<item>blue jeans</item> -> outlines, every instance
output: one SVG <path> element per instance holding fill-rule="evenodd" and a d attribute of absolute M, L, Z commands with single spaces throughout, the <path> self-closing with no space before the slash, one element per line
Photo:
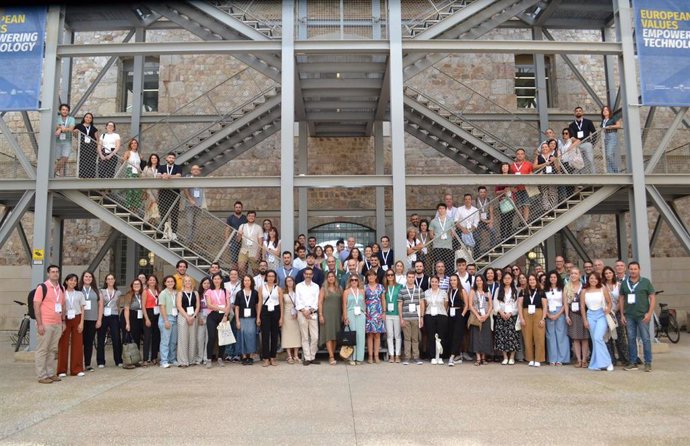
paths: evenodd
<path fill-rule="evenodd" d="M 604 311 L 601 308 L 596 310 L 587 310 L 587 318 L 589 325 L 589 330 L 592 343 L 592 353 L 589 365 L 589 370 L 599 370 L 607 367 L 611 365 L 612 361 L 605 343 L 604 338 L 608 330 L 608 326 Z"/>
<path fill-rule="evenodd" d="M 649 329 L 649 322 L 645 323 L 642 318 L 627 318 L 626 315 L 627 323 L 628 346 L 629 354 L 629 359 L 630 363 L 634 364 L 638 361 L 637 336 L 641 338 L 643 344 L 644 360 L 646 364 L 652 364 L 652 353 Z"/>
<path fill-rule="evenodd" d="M 605 153 L 607 164 L 607 173 L 618 173 L 618 163 L 617 134 L 614 132 L 609 132 L 604 134 Z"/>
<path fill-rule="evenodd" d="M 550 363 L 559 363 L 564 364 L 570 362 L 570 342 L 568 336 L 565 315 L 561 314 L 559 318 L 554 321 L 548 318 L 546 320 L 546 334 L 548 359 Z M 549 312 L 549 314 L 553 315 L 557 313 L 557 311 Z"/>
<path fill-rule="evenodd" d="M 177 322 L 176 317 L 168 315 L 167 317 L 170 324 L 170 329 L 166 329 L 163 317 L 159 317 L 158 322 L 161 337 L 160 348 L 160 352 L 161 364 L 171 364 L 177 361 L 176 355 L 177 351 Z"/>

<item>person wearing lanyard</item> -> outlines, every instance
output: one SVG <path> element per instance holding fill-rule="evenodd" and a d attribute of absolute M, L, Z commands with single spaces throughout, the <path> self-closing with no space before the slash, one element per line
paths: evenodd
<path fill-rule="evenodd" d="M 479 222 L 476 229 L 477 237 L 477 252 L 487 252 L 493 245 L 497 244 L 496 236 L 494 228 L 494 209 L 492 204 L 488 197 L 488 191 L 486 186 L 479 186 L 476 201 L 476 206 L 479 212 Z"/>
<path fill-rule="evenodd" d="M 448 337 L 450 349 L 448 366 L 454 366 L 456 362 L 462 364 L 462 357 L 463 343 L 466 326 L 466 313 L 469 311 L 468 298 L 467 294 L 460 284 L 460 280 L 457 274 L 452 274 L 449 279 L 448 300 L 449 298 L 448 319 L 449 332 Z"/>
<path fill-rule="evenodd" d="M 147 287 L 143 293 L 145 310 L 143 315 L 144 317 L 144 325 L 143 330 L 144 334 L 143 353 L 144 366 L 156 364 L 158 360 L 158 352 L 160 344 L 160 331 L 158 325 L 158 321 L 160 313 L 160 308 L 158 305 L 158 296 L 159 294 L 157 277 L 153 274 L 147 277 Z"/>
<path fill-rule="evenodd" d="M 494 348 L 503 354 L 502 365 L 514 365 L 516 352 L 521 350 L 520 335 L 516 329 L 517 316 L 518 312 L 518 293 L 514 283 L 512 273 L 505 273 L 502 278 L 502 284 L 495 289 L 494 306 L 494 310 L 497 314 L 494 331 L 495 337 Z"/>
<path fill-rule="evenodd" d="M 72 143 L 72 133 L 75 127 L 75 117 L 69 116 L 70 108 L 69 104 L 61 104 L 59 108 L 59 114 L 57 120 L 57 125 L 55 133 L 56 139 L 55 145 L 56 155 L 55 175 L 58 176 L 64 175 L 64 168 L 71 153 Z"/>
<path fill-rule="evenodd" d="M 600 370 L 613 371 L 614 369 L 604 338 L 609 330 L 606 315 L 610 312 L 612 307 L 611 300 L 608 290 L 602 283 L 601 277 L 597 272 L 592 272 L 587 275 L 587 287 L 584 291 L 584 298 L 581 307 L 581 312 L 584 322 L 585 328 L 589 329 L 592 342 L 592 353 L 589 370 Z"/>
<path fill-rule="evenodd" d="M 76 125 L 72 133 L 76 136 L 79 142 L 78 175 L 81 178 L 96 178 L 96 172 L 98 155 L 97 150 L 97 142 L 99 138 L 98 130 L 93 124 L 93 113 L 84 113 L 81 123 Z"/>
<path fill-rule="evenodd" d="M 261 354 L 264 368 L 269 365 L 277 366 L 277 361 L 276 357 L 277 353 L 279 333 L 283 322 L 283 293 L 277 283 L 277 273 L 273 270 L 269 270 L 266 274 L 265 282 L 259 291 L 259 300 L 262 304 L 257 317 L 257 324 L 261 329 L 261 337 L 262 347 Z"/>
<path fill-rule="evenodd" d="M 627 344 L 623 325 L 620 323 L 621 317 L 619 310 L 620 288 L 621 284 L 616 280 L 616 276 L 614 270 L 608 266 L 603 267 L 603 281 L 608 290 L 611 297 L 612 307 L 611 316 L 618 322 L 616 328 L 617 336 L 615 340 L 612 338 L 609 340 L 608 347 L 610 355 L 616 366 L 615 353 L 617 352 L 619 362 L 623 365 L 628 365 L 628 357 Z"/>
<path fill-rule="evenodd" d="M 586 173 L 595 173 L 593 170 L 593 144 L 590 136 L 596 132 L 596 129 L 592 121 L 583 117 L 583 111 L 582 107 L 578 106 L 574 109 L 575 120 L 568 125 L 570 135 L 574 137 L 576 141 L 580 142 L 579 146 L 583 156 L 587 162 L 584 167 Z"/>
<path fill-rule="evenodd" d="M 99 178 L 114 178 L 118 163 L 117 152 L 119 151 L 121 143 L 121 139 L 119 134 L 115 133 L 116 127 L 115 123 L 111 121 L 106 123 L 106 132 L 99 136 L 97 148 L 99 158 L 98 171 Z"/>
<path fill-rule="evenodd" d="M 206 364 L 208 362 L 207 349 L 208 338 L 207 327 L 207 320 L 209 313 L 206 297 L 206 293 L 211 287 L 211 279 L 205 276 L 200 282 L 197 293 L 199 300 L 199 310 L 197 320 L 197 328 L 196 337 L 197 341 L 193 361 L 194 365 Z"/>
<path fill-rule="evenodd" d="M 79 290 L 83 293 L 85 299 L 84 303 L 83 312 L 84 326 L 82 334 L 84 351 L 84 366 L 87 371 L 93 372 L 95 369 L 91 367 L 91 363 L 96 333 L 96 322 L 99 317 L 99 294 L 93 289 L 94 277 L 93 273 L 89 271 L 84 271 L 81 278 Z"/>
<path fill-rule="evenodd" d="M 516 150 L 516 157 L 514 162 L 510 166 L 510 173 L 516 175 L 527 175 L 533 173 L 533 164 L 525 159 L 526 154 L 524 149 L 520 148 Z M 528 194 L 524 185 L 517 185 L 514 189 L 514 197 L 513 197 L 515 206 L 521 210 L 523 219 L 529 222 L 529 217 L 530 209 L 529 205 L 530 201 Z"/>
<path fill-rule="evenodd" d="M 377 280 L 377 272 L 371 268 L 366 274 L 367 284 L 364 289 L 366 312 L 365 330 L 367 334 L 367 341 L 368 363 L 370 364 L 374 362 L 379 363 L 380 338 L 381 334 L 385 332 L 385 324 L 386 316 L 383 310 L 385 307 L 385 291 L 382 285 Z"/>
<path fill-rule="evenodd" d="M 410 270 L 406 274 L 406 281 L 400 290 L 398 297 L 398 310 L 402 320 L 401 324 L 403 339 L 403 365 L 407 365 L 412 361 L 419 365 L 423 364 L 420 358 L 419 346 L 421 337 L 420 327 L 422 323 L 420 319 L 420 307 L 422 296 L 422 290 L 415 282 L 416 276 L 414 271 Z M 418 262 L 420 263 L 423 271 L 423 262 Z"/>
<path fill-rule="evenodd" d="M 110 333 L 113 349 L 113 358 L 117 367 L 121 366 L 122 362 L 122 350 L 120 321 L 118 313 L 118 303 L 120 296 L 120 291 L 115 286 L 116 280 L 114 274 L 107 274 L 105 280 L 104 288 L 100 290 L 99 311 L 99 316 L 95 326 L 98 330 L 97 343 L 97 360 L 98 368 L 104 368 L 106 363 L 105 360 L 105 350 L 106 332 Z"/>
<path fill-rule="evenodd" d="M 60 378 L 67 376 L 69 357 L 69 371 L 71 376 L 84 376 L 83 365 L 83 340 L 82 336 L 84 325 L 82 314 L 85 301 L 83 293 L 77 290 L 78 278 L 77 274 L 69 274 L 66 278 L 63 285 L 65 296 L 66 327 L 61 336 L 58 345 L 58 354 L 57 373 Z"/>
<path fill-rule="evenodd" d="M 123 335 L 123 340 L 129 336 L 139 349 L 144 326 L 144 312 L 142 304 L 143 284 L 140 279 L 134 279 L 130 286 L 130 291 L 124 297 L 124 307 L 121 318 L 121 324 L 124 328 Z M 125 368 L 134 368 L 134 365 L 130 365 Z"/>
<path fill-rule="evenodd" d="M 228 321 L 231 306 L 227 290 L 223 286 L 223 275 L 219 271 L 211 276 L 211 287 L 206 290 L 204 294 L 208 313 L 206 327 L 208 334 L 207 350 L 206 353 L 207 357 L 206 368 L 211 368 L 213 362 L 217 357 L 218 367 L 224 367 L 223 357 L 223 347 L 218 345 L 218 354 L 216 358 L 215 351 L 216 345 L 218 341 L 218 325 Z"/>
<path fill-rule="evenodd" d="M 573 348 L 576 356 L 576 362 L 573 366 L 577 368 L 588 367 L 587 361 L 589 354 L 589 334 L 584 325 L 583 319 L 580 312 L 581 302 L 583 288 L 581 282 L 580 270 L 574 266 L 570 271 L 569 281 L 564 285 L 565 307 L 566 321 L 568 325 L 568 335 L 572 341 Z"/>
<path fill-rule="evenodd" d="M 627 328 L 629 355 L 629 364 L 623 369 L 627 371 L 637 370 L 638 351 L 637 346 L 637 336 L 641 338 L 643 346 L 644 358 L 644 372 L 652 372 L 652 354 L 649 329 L 649 325 L 655 306 L 655 290 L 650 280 L 640 275 L 640 263 L 632 261 L 628 265 L 628 277 L 622 282 L 619 303 L 619 310 L 621 314 L 621 321 Z"/>
<path fill-rule="evenodd" d="M 57 265 L 51 265 L 47 268 L 48 280 L 36 288 L 33 300 L 38 336 L 38 343 L 34 357 L 36 372 L 39 384 L 50 384 L 61 381 L 55 372 L 55 356 L 57 352 L 59 340 L 65 328 L 65 312 L 63 308 L 65 304 L 64 291 L 59 283 L 60 269 Z"/>
<path fill-rule="evenodd" d="M 289 274 L 285 276 L 283 292 L 283 304 L 282 308 L 283 316 L 283 323 L 281 329 L 281 345 L 287 354 L 286 362 L 293 365 L 295 361 L 299 361 L 298 356 L 298 350 L 301 345 L 300 327 L 297 320 L 297 316 L 295 290 L 295 280 L 293 276 Z"/>
<path fill-rule="evenodd" d="M 343 323 L 351 331 L 355 331 L 356 343 L 354 352 L 350 360 L 350 365 L 360 365 L 364 359 L 365 349 L 365 319 L 364 295 L 361 288 L 360 275 L 354 274 L 349 277 L 349 287 L 343 291 L 342 298 L 342 307 Z"/>
<path fill-rule="evenodd" d="M 335 271 L 327 271 L 324 283 L 319 292 L 319 345 L 325 344 L 328 352 L 330 365 L 336 365 L 335 354 L 336 342 L 341 325 L 342 317 L 342 307 L 341 303 L 342 289 L 339 284 L 337 279 L 337 275 Z M 331 263 L 334 264 L 335 260 L 331 255 Z"/>
<path fill-rule="evenodd" d="M 420 304 L 420 310 L 424 317 L 420 322 L 420 326 L 426 330 L 428 343 L 427 352 L 431 358 L 431 364 L 437 364 L 442 365 L 444 361 L 440 358 L 436 360 L 436 336 L 443 341 L 446 337 L 447 329 L 448 297 L 446 291 L 439 288 L 439 281 L 438 277 L 434 276 L 430 280 L 430 288 L 424 292 L 424 297 Z"/>
<path fill-rule="evenodd" d="M 489 319 L 493 307 L 493 303 L 489 295 L 488 289 L 486 285 L 485 278 L 481 275 L 477 275 L 469 295 L 468 301 L 471 313 L 479 324 L 471 324 L 470 333 L 470 343 L 469 350 L 475 353 L 476 357 L 474 365 L 479 366 L 486 363 L 486 354 L 493 354 L 493 348 L 491 338 L 491 328 L 490 323 L 486 323 Z"/>
<path fill-rule="evenodd" d="M 429 227 L 433 240 L 431 253 L 433 265 L 440 261 L 444 262 L 447 271 L 452 271 L 452 260 L 454 256 L 452 237 L 456 235 L 454 230 L 455 224 L 453 218 L 447 215 L 447 207 L 445 203 L 438 203 L 437 208 L 438 217 L 432 220 Z"/>
<path fill-rule="evenodd" d="M 395 272 L 391 269 L 386 272 L 385 279 L 385 292 L 386 318 L 385 320 L 387 337 L 387 343 L 389 359 L 389 363 L 400 363 L 402 342 L 401 335 L 401 316 L 398 306 L 399 293 L 402 286 L 397 283 Z"/>
<path fill-rule="evenodd" d="M 250 275 L 245 275 L 242 280 L 242 290 L 237 294 L 235 304 L 235 321 L 236 327 L 239 332 L 238 342 L 242 359 L 242 365 L 253 365 L 252 355 L 256 352 L 257 315 L 261 308 L 261 303 L 259 300 L 258 293 L 255 289 L 254 280 Z"/>
<path fill-rule="evenodd" d="M 235 339 L 240 338 L 234 320 L 234 311 L 237 293 L 242 289 L 242 284 L 239 278 L 239 273 L 237 269 L 234 268 L 229 271 L 229 278 L 230 280 L 224 283 L 224 287 L 227 293 L 230 304 L 230 310 L 228 316 L 228 320 L 231 320 L 231 326 Z M 224 361 L 240 363 L 239 349 L 240 351 L 240 346 L 238 342 L 225 346 L 223 350 Z"/>
<path fill-rule="evenodd" d="M 527 287 L 523 289 L 518 300 L 520 323 L 523 329 L 523 338 L 525 346 L 525 357 L 529 362 L 529 366 L 540 367 L 545 360 L 545 314 L 544 310 L 547 306 L 547 300 L 543 292 L 539 287 L 537 278 L 534 274 L 530 274 L 527 279 Z"/>
<path fill-rule="evenodd" d="M 570 362 L 570 343 L 567 334 L 567 329 L 565 315 L 565 310 L 566 306 L 565 302 L 563 281 L 559 273 L 555 270 L 548 273 L 545 293 L 547 298 L 548 310 L 546 322 L 547 350 L 549 363 L 555 366 L 561 366 Z"/>
<path fill-rule="evenodd" d="M 403 261 L 397 260 L 399 261 L 396 261 L 393 268 L 395 275 L 395 282 L 401 286 L 403 286 L 406 282 L 405 268 L 405 264 Z"/>
<path fill-rule="evenodd" d="M 160 189 L 158 196 L 158 205 L 160 214 L 164 219 L 167 214 L 172 233 L 175 236 L 170 238 L 176 238 L 176 234 L 178 226 L 179 208 L 179 203 L 177 200 L 179 197 L 179 189 Z M 182 168 L 175 164 L 176 156 L 175 152 L 169 152 L 166 157 L 166 164 L 158 166 L 158 172 L 162 180 L 167 181 L 167 180 L 181 177 L 182 173 Z"/>
<path fill-rule="evenodd" d="M 158 300 L 160 311 L 160 315 L 158 320 L 158 324 L 161 336 L 160 347 L 160 368 L 168 368 L 172 365 L 177 366 L 177 323 L 178 309 L 176 305 L 176 280 L 174 276 L 168 275 L 162 280 L 165 288 L 160 294 Z"/>
<path fill-rule="evenodd" d="M 178 336 L 177 357 L 180 367 L 185 368 L 189 366 L 195 355 L 196 344 L 197 318 L 200 306 L 198 293 L 194 288 L 193 280 L 191 276 L 185 275 L 183 279 L 183 289 L 177 293 L 176 299 L 176 303 L 178 314 L 178 322 L 177 326 Z M 179 315 L 183 316 L 180 319 Z"/>
<path fill-rule="evenodd" d="M 384 271 L 392 270 L 394 263 L 395 256 L 393 249 L 390 248 L 390 238 L 385 235 L 381 237 L 381 249 L 377 255 L 379 259 L 381 267 Z"/>
<path fill-rule="evenodd" d="M 205 189 L 195 185 L 194 187 L 183 189 L 183 195 L 186 201 L 185 212 L 187 223 L 187 240 L 189 244 L 194 243 L 194 238 L 198 221 L 201 217 L 203 210 L 207 210 L 207 206 L 205 194 Z M 190 174 L 186 177 L 191 178 L 198 178 L 201 174 L 201 167 L 198 165 L 193 165 L 190 170 Z"/>

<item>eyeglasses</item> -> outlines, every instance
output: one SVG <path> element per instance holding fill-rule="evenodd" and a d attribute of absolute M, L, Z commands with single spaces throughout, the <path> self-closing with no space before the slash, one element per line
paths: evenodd
<path fill-rule="evenodd" d="M 386 277 L 394 277 L 394 274 L 386 274 Z"/>
<path fill-rule="evenodd" d="M 349 280 L 351 281 L 349 282 L 358 282 L 358 279 L 354 278 Z"/>

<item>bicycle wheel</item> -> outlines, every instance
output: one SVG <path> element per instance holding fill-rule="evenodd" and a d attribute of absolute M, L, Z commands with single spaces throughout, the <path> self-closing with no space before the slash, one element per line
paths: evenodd
<path fill-rule="evenodd" d="M 18 351 L 23 343 L 25 338 L 28 334 L 29 329 L 30 325 L 29 319 L 24 318 L 21 323 L 18 331 L 17 338 L 15 344 L 15 352 L 19 352 Z"/>
<path fill-rule="evenodd" d="M 678 343 L 680 336 L 680 329 L 676 319 L 673 315 L 669 315 L 669 322 L 666 331 L 667 336 L 669 340 L 673 343 Z"/>

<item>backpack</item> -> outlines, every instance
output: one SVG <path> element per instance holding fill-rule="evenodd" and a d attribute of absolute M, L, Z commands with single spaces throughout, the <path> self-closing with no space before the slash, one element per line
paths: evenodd
<path fill-rule="evenodd" d="M 37 287 L 31 290 L 28 295 L 27 298 L 28 313 L 30 318 L 34 320 L 36 319 L 35 311 L 33 301 L 34 303 L 34 297 L 37 289 L 40 285 L 43 295 L 43 301 L 46 297 L 47 293 L 47 287 L 44 283 L 40 283 Z"/>

